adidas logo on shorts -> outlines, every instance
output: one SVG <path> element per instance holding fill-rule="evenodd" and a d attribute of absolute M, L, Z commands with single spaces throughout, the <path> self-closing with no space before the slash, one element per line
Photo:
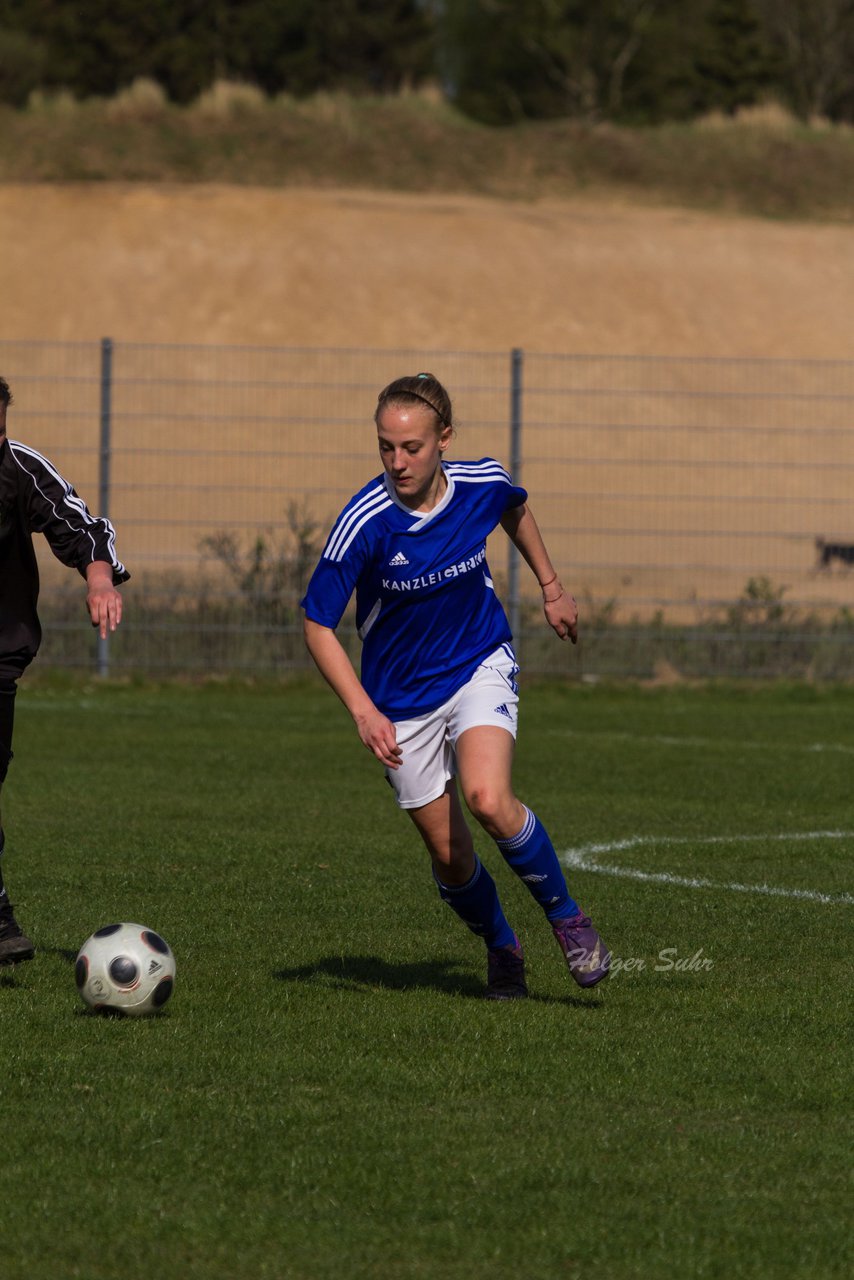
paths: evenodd
<path fill-rule="evenodd" d="M 502 704 L 493 709 L 495 713 L 500 714 L 508 718 L 512 718 L 506 704 Z"/>
<path fill-rule="evenodd" d="M 398 552 L 389 562 L 389 566 L 405 566 L 409 564 L 409 562 L 402 552 Z"/>

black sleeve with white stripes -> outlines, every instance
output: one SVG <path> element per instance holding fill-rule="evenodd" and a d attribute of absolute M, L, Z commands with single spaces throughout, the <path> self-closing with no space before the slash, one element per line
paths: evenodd
<path fill-rule="evenodd" d="M 8 441 L 19 472 L 19 492 L 22 498 L 30 532 L 43 534 L 57 558 L 64 564 L 79 571 L 84 576 L 88 565 L 95 561 L 104 561 L 112 566 L 114 585 L 125 581 L 131 576 L 116 556 L 114 527 L 106 518 L 93 516 L 69 482 L 65 480 L 48 459 L 31 448 L 18 442 Z"/>

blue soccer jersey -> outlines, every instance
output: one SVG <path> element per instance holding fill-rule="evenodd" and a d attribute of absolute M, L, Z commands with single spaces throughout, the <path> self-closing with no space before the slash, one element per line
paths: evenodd
<path fill-rule="evenodd" d="M 309 620 L 336 629 L 355 588 L 357 629 L 363 642 L 361 681 L 376 706 L 392 720 L 407 719 L 434 710 L 466 683 L 482 660 L 511 637 L 507 616 L 495 593 L 486 557 L 486 540 L 507 510 L 526 502 L 527 492 L 514 484 L 501 464 L 489 458 L 474 462 L 444 462 L 447 489 L 438 505 L 428 513 L 414 513 L 398 500 L 385 474 L 369 482 L 345 507 L 334 526 L 301 603 Z"/>

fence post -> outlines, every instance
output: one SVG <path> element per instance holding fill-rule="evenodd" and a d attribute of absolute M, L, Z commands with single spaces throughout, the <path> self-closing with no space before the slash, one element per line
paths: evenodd
<path fill-rule="evenodd" d="M 511 478 L 514 484 L 521 484 L 522 389 L 523 385 L 523 349 L 513 348 L 511 352 L 510 423 L 510 442 L 509 453 Z M 520 608 L 519 572 L 520 556 L 514 544 L 509 541 L 508 560 L 508 614 L 512 634 L 519 643 Z"/>
<path fill-rule="evenodd" d="M 109 519 L 111 444 L 112 392 L 112 375 L 113 343 L 110 338 L 103 338 L 101 342 L 100 386 L 100 435 L 98 515 Z M 109 675 L 109 636 L 102 638 L 98 633 L 96 655 L 98 676 L 105 677 Z"/>

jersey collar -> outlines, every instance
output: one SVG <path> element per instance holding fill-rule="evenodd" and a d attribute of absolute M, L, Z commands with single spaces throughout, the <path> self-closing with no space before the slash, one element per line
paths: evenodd
<path fill-rule="evenodd" d="M 395 505 L 418 523 L 425 523 L 436 516 L 447 507 L 452 499 L 455 486 L 453 478 L 442 463 L 442 467 L 446 480 L 446 490 L 438 504 L 430 512 L 418 512 L 411 509 L 399 499 L 387 474 L 383 473 L 383 481 L 387 494 Z"/>

